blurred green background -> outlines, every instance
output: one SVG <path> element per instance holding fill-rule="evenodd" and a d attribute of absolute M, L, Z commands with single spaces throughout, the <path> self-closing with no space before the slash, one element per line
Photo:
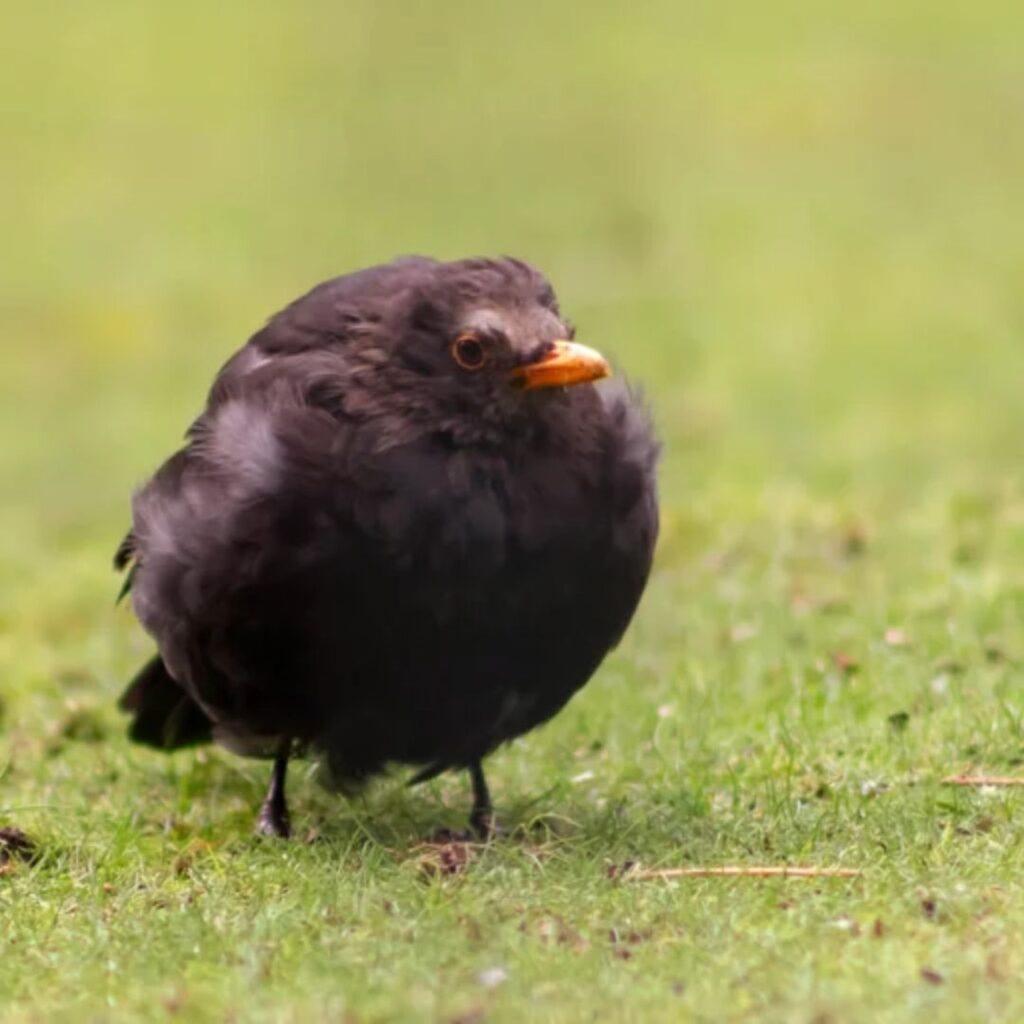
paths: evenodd
<path fill-rule="evenodd" d="M 778 742 L 794 616 L 844 603 L 849 613 L 809 624 L 808 675 L 836 685 L 819 660 L 839 644 L 869 666 L 853 704 L 822 714 L 795 743 L 813 760 L 824 744 L 923 699 L 934 660 L 952 653 L 990 666 L 912 757 L 941 771 L 975 736 L 994 737 L 1002 758 L 1021 747 L 1011 648 L 1024 642 L 1024 342 L 1024 7 L 999 0 L 825 4 L 806 2 L 469 3 L 359 2 L 39 4 L 8 9 L 0 74 L 0 254 L 0 694 L 8 809 L 75 850 L 74 815 L 57 821 L 51 803 L 71 779 L 31 765 L 61 716 L 91 708 L 84 734 L 119 735 L 111 700 L 150 645 L 126 614 L 114 611 L 109 559 L 127 523 L 129 493 L 175 445 L 219 365 L 272 312 L 320 279 L 407 252 L 447 257 L 512 253 L 545 269 L 580 334 L 646 385 L 664 441 L 664 530 L 656 576 L 630 645 L 558 723 L 499 764 L 497 793 L 541 794 L 545 751 L 552 776 L 572 773 L 556 756 L 580 731 L 607 737 L 620 785 L 642 778 L 699 793 L 674 811 L 701 816 L 703 783 L 635 753 L 661 703 L 694 707 L 702 736 L 675 719 L 679 745 L 708 767 Z M 77 754 L 78 780 L 134 759 L 156 786 L 161 768 L 123 746 Z M 895 623 L 925 640 L 891 672 L 881 633 Z M 222 810 L 195 786 L 195 800 L 214 834 Z M 255 768 L 237 817 L 240 836 L 261 781 Z M 113 791 L 119 812 L 136 800 L 130 771 Z M 866 547 L 870 560 L 851 577 L 841 559 Z M 677 841 L 665 832 L 647 857 L 669 856 Z M 892 763 L 865 748 L 864 773 Z M 776 771 L 767 753 L 755 790 Z M 722 945 L 721 964 L 745 962 Z"/>
<path fill-rule="evenodd" d="M 1020 33 L 1016 4 L 866 3 L 829 11 L 816 4 L 323 3 L 39 5 L 10 16 L 8 54 L 0 71 L 5 158 L 0 167 L 4 211 L 2 464 L 8 541 L 27 532 L 52 539 L 97 529 L 116 536 L 127 490 L 174 441 L 220 361 L 271 312 L 317 280 L 401 253 L 522 255 L 547 270 L 586 337 L 610 351 L 651 390 L 668 445 L 670 497 L 787 479 L 802 487 L 841 487 L 849 494 L 941 486 L 1008 468 L 1007 451 L 1024 427 L 1022 255 L 1024 152 Z"/>
<path fill-rule="evenodd" d="M 780 3 L 541 3 L 40 4 L 8 14 L 9 53 L 0 68 L 4 269 L 0 277 L 4 374 L 0 377 L 0 548 L 5 620 L 24 588 L 76 588 L 77 574 L 98 572 L 127 520 L 127 496 L 176 443 L 217 367 L 269 314 L 320 279 L 400 254 L 515 254 L 538 263 L 551 277 L 582 335 L 647 385 L 667 447 L 663 487 L 669 524 L 771 517 L 790 500 L 823 498 L 852 518 L 908 513 L 927 496 L 984 495 L 1018 483 L 1024 372 L 1024 139 L 1019 7 L 1010 3 L 866 3 L 834 9 L 790 0 Z M 105 610 L 87 605 L 86 631 L 110 628 Z"/>

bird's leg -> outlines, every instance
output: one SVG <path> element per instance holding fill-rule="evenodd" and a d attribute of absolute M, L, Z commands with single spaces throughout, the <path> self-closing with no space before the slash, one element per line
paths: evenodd
<path fill-rule="evenodd" d="M 473 805 L 469 821 L 471 830 L 479 839 L 486 840 L 493 838 L 498 831 L 498 826 L 494 815 L 490 794 L 484 774 L 481 761 L 477 760 L 472 763 L 469 768 L 473 791 Z"/>
<path fill-rule="evenodd" d="M 289 815 L 286 801 L 285 788 L 287 766 L 291 748 L 291 739 L 281 741 L 274 763 L 269 788 L 258 817 L 256 828 L 258 834 L 270 837 L 288 838 L 291 832 Z"/>

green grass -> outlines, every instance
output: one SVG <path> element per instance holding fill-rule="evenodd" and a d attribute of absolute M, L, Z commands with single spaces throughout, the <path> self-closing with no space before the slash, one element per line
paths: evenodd
<path fill-rule="evenodd" d="M 1018 791 L 963 791 L 939 785 L 952 770 L 1024 773 L 1024 400 L 1024 142 L 1019 4 L 868 2 L 832 13 L 814 3 L 574 4 L 111 3 L 10 11 L 4 32 L 16 44 L 0 66 L 4 245 L 0 402 L 0 819 L 37 837 L 43 858 L 0 877 L 0 1016 L 5 1022 L 81 1020 L 311 1021 L 1018 1021 L 1024 1018 L 1024 844 Z M 128 493 L 174 445 L 216 367 L 269 312 L 324 276 L 412 250 L 445 256 L 512 251 L 546 268 L 583 337 L 646 383 L 664 440 L 663 535 L 654 577 L 634 629 L 586 690 L 551 724 L 493 757 L 489 777 L 512 838 L 478 853 L 460 873 L 431 877 L 418 844 L 438 825 L 459 826 L 469 804 L 465 780 L 451 778 L 408 792 L 396 776 L 352 804 L 326 794 L 300 769 L 290 787 L 299 841 L 277 846 L 250 836 L 267 769 L 214 751 L 163 757 L 127 745 L 113 700 L 151 645 L 114 597 L 109 558 L 126 523 Z M 785 863 L 860 866 L 861 880 L 622 882 L 608 871 L 630 860 L 646 866 Z"/>

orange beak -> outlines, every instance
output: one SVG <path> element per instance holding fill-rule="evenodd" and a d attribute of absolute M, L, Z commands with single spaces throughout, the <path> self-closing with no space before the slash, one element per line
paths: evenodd
<path fill-rule="evenodd" d="M 540 360 L 515 368 L 510 377 L 525 390 L 568 386 L 595 381 L 611 375 L 611 368 L 603 356 L 587 346 L 566 340 L 558 340 Z"/>

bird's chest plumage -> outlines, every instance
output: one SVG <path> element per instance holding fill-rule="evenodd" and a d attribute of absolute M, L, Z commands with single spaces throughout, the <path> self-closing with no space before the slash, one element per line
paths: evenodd
<path fill-rule="evenodd" d="M 393 580 L 407 598 L 428 602 L 440 612 L 451 602 L 460 605 L 467 622 L 487 614 L 494 605 L 480 606 L 481 592 L 503 605 L 542 599 L 540 575 L 571 585 L 574 567 L 584 561 L 597 562 L 614 526 L 610 499 L 612 486 L 596 453 L 591 459 L 567 459 L 548 448 L 510 455 L 484 450 L 446 450 L 440 445 L 421 445 L 390 453 L 378 461 L 378 489 L 356 504 L 359 530 L 376 540 L 379 563 L 374 570 Z"/>
<path fill-rule="evenodd" d="M 468 759 L 550 717 L 583 684 L 624 629 L 638 599 L 649 566 L 651 537 L 640 534 L 623 544 L 616 506 L 615 465 L 607 466 L 598 450 L 570 458 L 556 448 L 541 448 L 514 459 L 497 453 L 419 448 L 378 461 L 378 491 L 360 528 L 374 539 L 375 556 L 362 589 L 360 630 L 367 674 L 374 676 L 374 693 L 388 691 L 395 760 Z"/>
<path fill-rule="evenodd" d="M 625 443 L 622 431 L 561 431 L 532 445 L 462 447 L 435 435 L 406 436 L 382 447 L 380 433 L 368 429 L 337 445 L 327 432 L 313 460 L 305 433 L 301 458 L 285 451 L 272 487 L 255 503 L 238 505 L 236 518 L 226 521 L 246 542 L 226 545 L 218 532 L 206 538 L 205 557 L 174 557 L 172 572 L 150 561 L 136 596 L 144 608 L 173 584 L 178 614 L 153 623 L 165 657 L 224 734 L 274 736 L 279 730 L 326 750 L 336 777 L 362 777 L 388 762 L 466 764 L 551 716 L 585 683 L 628 624 L 646 580 L 656 529 L 653 477 Z"/>

